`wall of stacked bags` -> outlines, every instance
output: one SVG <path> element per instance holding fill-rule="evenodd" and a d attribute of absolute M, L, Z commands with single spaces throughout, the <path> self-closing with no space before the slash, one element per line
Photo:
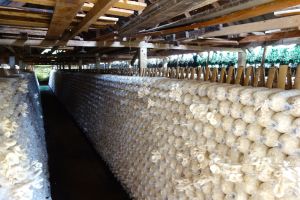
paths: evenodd
<path fill-rule="evenodd" d="M 218 200 L 229 199 L 274 200 L 299 199 L 300 191 L 300 118 L 300 90 L 269 89 L 264 87 L 248 87 L 231 84 L 192 80 L 182 80 L 159 77 L 143 77 L 108 75 L 98 75 L 86 73 L 52 72 L 50 80 L 50 85 L 60 100 L 64 104 L 87 135 L 97 150 L 107 163 L 113 172 L 134 199 L 170 199 L 174 200 L 197 199 L 209 199 Z"/>
<path fill-rule="evenodd" d="M 0 200 L 32 200 L 51 199 L 48 178 L 47 156 L 42 115 L 40 103 L 40 99 L 38 87 L 34 74 L 30 73 L 22 73 L 16 74 L 12 71 L 8 71 L 5 76 L 0 77 Z"/>
<path fill-rule="evenodd" d="M 293 89 L 300 89 L 300 66 L 296 68 L 292 68 L 286 65 L 283 65 L 278 68 L 276 67 L 267 68 L 261 67 L 244 67 L 242 66 L 237 68 L 233 67 L 212 68 L 208 67 L 198 67 L 196 68 L 192 67 L 162 68 L 145 68 L 141 70 L 134 68 L 124 68 L 102 69 L 64 70 L 61 71 L 81 72 L 99 74 L 106 74 L 125 75 L 132 76 L 155 77 L 163 77 L 194 80 L 215 82 L 222 83 L 235 84 L 239 84 L 245 86 L 262 87 L 275 88 L 279 88 L 288 90 Z"/>

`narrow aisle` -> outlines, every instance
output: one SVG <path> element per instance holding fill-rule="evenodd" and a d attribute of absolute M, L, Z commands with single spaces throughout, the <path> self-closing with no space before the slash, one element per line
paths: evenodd
<path fill-rule="evenodd" d="M 52 195 L 53 200 L 125 200 L 130 199 L 119 183 L 113 176 L 105 163 L 101 159 L 69 115 L 50 90 L 43 89 L 41 92 L 44 115 L 46 134 L 47 147 L 49 156 L 49 166 Z"/>

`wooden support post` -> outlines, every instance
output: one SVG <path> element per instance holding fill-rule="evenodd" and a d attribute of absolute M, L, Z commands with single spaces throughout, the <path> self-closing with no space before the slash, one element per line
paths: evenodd
<path fill-rule="evenodd" d="M 285 89 L 286 85 L 286 80 L 288 69 L 288 65 L 282 65 L 282 67 L 281 65 L 279 69 L 278 80 L 278 88 L 283 89 Z"/>
<path fill-rule="evenodd" d="M 200 65 L 197 69 L 197 80 L 200 81 L 201 79 L 202 72 L 202 68 Z"/>
<path fill-rule="evenodd" d="M 222 67 L 220 76 L 219 83 L 226 83 L 226 68 L 224 67 Z"/>
<path fill-rule="evenodd" d="M 15 56 L 9 56 L 9 65 L 11 69 L 15 69 L 15 67 L 16 61 Z"/>
<path fill-rule="evenodd" d="M 253 81 L 252 77 L 253 71 L 253 67 L 251 66 L 252 67 L 247 67 L 246 69 L 246 73 L 243 85 L 246 86 L 252 85 L 252 83 L 250 83 L 250 78 L 252 82 Z"/>
<path fill-rule="evenodd" d="M 99 55 L 97 52 L 96 57 L 96 63 L 95 67 L 96 69 L 100 69 L 100 62 L 101 60 Z"/>
<path fill-rule="evenodd" d="M 288 69 L 287 76 L 287 80 L 286 89 L 289 90 L 293 88 L 292 79 L 292 71 L 290 67 Z"/>
<path fill-rule="evenodd" d="M 271 88 L 273 88 L 273 84 L 275 76 L 276 70 L 277 69 L 273 67 L 269 69 L 267 83 L 266 82 L 266 87 Z"/>
<path fill-rule="evenodd" d="M 195 68 L 193 66 L 191 69 L 191 74 L 190 79 L 193 80 L 195 79 Z"/>
<path fill-rule="evenodd" d="M 239 66 L 237 70 L 236 79 L 235 80 L 235 84 L 239 84 L 243 85 L 244 79 L 244 67 L 243 66 Z"/>
<path fill-rule="evenodd" d="M 139 69 L 141 75 L 141 73 L 143 68 L 147 68 L 147 49 L 146 47 L 142 47 L 140 48 L 139 49 Z"/>
<path fill-rule="evenodd" d="M 261 63 L 261 66 L 264 67 L 266 55 L 267 50 L 267 46 L 265 46 L 263 52 Z"/>
<path fill-rule="evenodd" d="M 247 56 L 246 51 L 242 51 L 244 52 L 238 52 L 238 66 L 245 66 L 246 68 Z"/>
<path fill-rule="evenodd" d="M 208 68 L 208 64 L 205 69 L 204 81 L 209 81 L 209 80 L 211 76 L 211 72 L 209 66 Z"/>
<path fill-rule="evenodd" d="M 294 85 L 294 89 L 300 89 L 300 66 L 299 64 L 296 70 L 295 81 Z"/>
<path fill-rule="evenodd" d="M 82 70 L 82 59 L 80 59 L 78 65 L 80 70 Z"/>
<path fill-rule="evenodd" d="M 226 83 L 230 84 L 234 83 L 234 67 L 232 66 L 230 67 L 229 67 L 228 71 L 228 75 L 226 81 Z"/>
<path fill-rule="evenodd" d="M 214 67 L 216 68 L 213 68 L 212 77 L 211 78 L 211 82 L 217 82 L 218 80 L 218 68 Z"/>

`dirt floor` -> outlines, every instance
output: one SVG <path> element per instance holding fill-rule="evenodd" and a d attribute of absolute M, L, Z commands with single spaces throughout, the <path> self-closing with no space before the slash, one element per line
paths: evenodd
<path fill-rule="evenodd" d="M 128 195 L 109 170 L 107 166 L 104 162 L 98 155 L 84 135 L 61 104 L 58 101 L 48 87 L 42 86 L 41 92 L 45 126 L 47 146 L 49 157 L 49 164 L 51 191 L 53 200 L 125 200 L 130 199 Z"/>

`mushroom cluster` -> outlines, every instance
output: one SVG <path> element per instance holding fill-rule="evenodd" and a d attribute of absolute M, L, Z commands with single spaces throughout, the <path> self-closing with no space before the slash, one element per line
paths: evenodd
<path fill-rule="evenodd" d="M 300 191 L 300 90 L 285 91 L 277 89 L 257 88 L 226 84 L 162 78 L 134 77 L 103 75 L 74 74 L 57 72 L 54 76 L 55 82 L 63 82 L 60 86 L 53 87 L 70 112 L 86 133 L 108 165 L 134 199 L 162 199 L 183 200 L 187 199 L 240 200 L 248 199 L 257 200 L 294 200 L 299 199 Z"/>

